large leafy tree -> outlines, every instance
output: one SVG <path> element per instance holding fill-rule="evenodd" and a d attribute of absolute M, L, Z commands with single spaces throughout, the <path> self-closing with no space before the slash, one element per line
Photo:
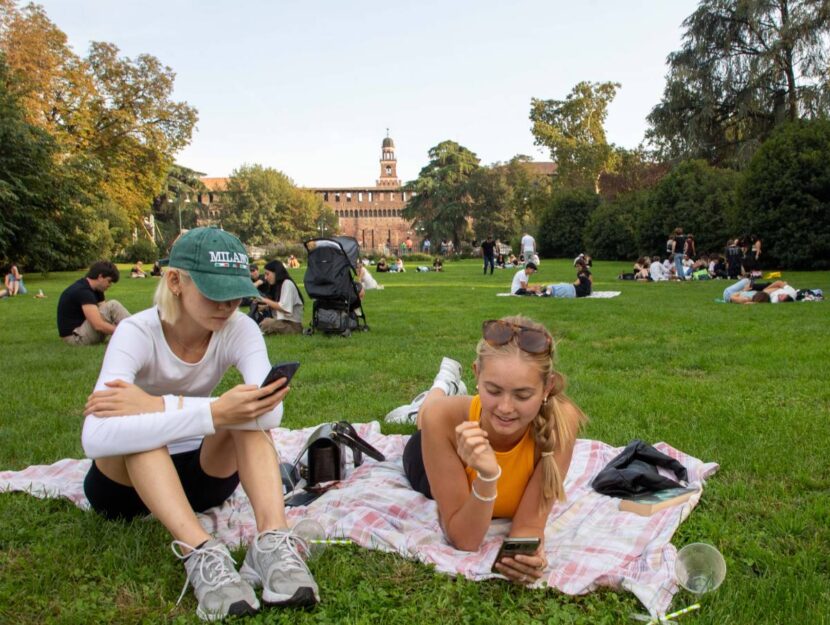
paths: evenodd
<path fill-rule="evenodd" d="M 827 269 L 830 265 L 830 120 L 815 120 L 794 122 L 780 127 L 758 151 L 750 162 L 739 190 L 738 221 L 743 233 L 760 235 L 763 243 L 762 260 L 766 265 L 802 269 Z"/>
<path fill-rule="evenodd" d="M 254 245 L 267 245 L 281 242 L 292 243 L 314 235 L 317 219 L 328 219 L 320 198 L 314 193 L 297 188 L 289 177 L 275 169 L 256 165 L 244 165 L 233 172 L 228 181 L 228 189 L 223 198 L 223 227 L 239 236 L 244 242 Z"/>
<path fill-rule="evenodd" d="M 830 78 L 828 71 L 830 24 L 830 4 L 825 0 L 701 0 L 697 10 L 684 21 L 685 31 L 682 48 L 668 56 L 669 71 L 662 101 L 649 114 L 650 128 L 646 136 L 666 158 L 704 158 L 712 162 L 742 167 L 777 125 L 800 118 L 826 117 L 830 108 Z"/>
<path fill-rule="evenodd" d="M 100 206 L 85 194 L 82 183 L 86 173 L 71 163 L 64 163 L 56 158 L 58 147 L 54 139 L 44 130 L 28 122 L 13 79 L 0 52 L 0 258 L 12 259 L 30 270 L 76 268 L 96 257 L 108 255 L 112 248 L 105 211 L 96 211 Z"/>
<path fill-rule="evenodd" d="M 440 143 L 429 150 L 430 161 L 420 172 L 418 178 L 407 185 L 407 190 L 416 193 L 408 202 L 403 214 L 405 218 L 414 220 L 432 238 L 450 238 L 458 245 L 466 229 L 467 219 L 472 213 L 473 198 L 470 193 L 470 179 L 480 167 L 480 160 L 473 152 L 455 142 L 448 140 Z"/>
<path fill-rule="evenodd" d="M 550 149 L 551 157 L 557 164 L 557 178 L 562 186 L 576 188 L 590 188 L 599 193 L 599 176 L 605 170 L 613 166 L 614 149 L 607 141 L 604 126 L 608 108 L 621 84 L 612 82 L 597 83 L 579 82 L 563 100 L 544 100 L 532 98 L 530 119 L 533 123 L 532 130 L 536 144 Z"/>
<path fill-rule="evenodd" d="M 154 199 L 163 189 L 173 154 L 189 142 L 196 122 L 196 110 L 186 104 L 172 100 L 174 73 L 149 54 L 132 59 L 121 57 L 116 46 L 106 43 L 92 43 L 87 58 L 80 58 L 68 47 L 66 35 L 52 23 L 41 7 L 31 3 L 20 10 L 14 0 L 0 0 L 0 51 L 6 54 L 13 79 L 9 84 L 22 108 L 26 122 L 47 131 L 56 143 L 55 158 L 63 172 L 73 172 L 72 180 L 80 191 L 78 202 L 93 215 L 87 227 L 90 231 L 108 227 L 108 237 L 121 246 L 127 241 L 133 226 L 138 225 L 151 208 Z"/>

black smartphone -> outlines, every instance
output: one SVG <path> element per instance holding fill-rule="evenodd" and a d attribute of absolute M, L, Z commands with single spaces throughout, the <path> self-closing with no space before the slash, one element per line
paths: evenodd
<path fill-rule="evenodd" d="M 538 549 L 540 545 L 540 539 L 537 537 L 509 537 L 504 539 L 493 565 L 491 569 L 492 572 L 499 573 L 495 566 L 503 557 L 512 557 L 519 554 L 528 555 L 533 555 Z"/>
<path fill-rule="evenodd" d="M 286 382 L 275 390 L 274 394 L 283 388 L 289 383 L 299 367 L 300 363 L 296 361 L 289 361 L 291 362 L 276 363 L 271 369 L 261 385 L 263 387 L 268 385 L 281 378 L 286 378 Z"/>

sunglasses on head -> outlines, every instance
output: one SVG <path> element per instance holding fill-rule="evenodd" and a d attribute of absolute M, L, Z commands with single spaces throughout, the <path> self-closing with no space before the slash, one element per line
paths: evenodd
<path fill-rule="evenodd" d="M 518 347 L 527 353 L 536 354 L 550 353 L 552 342 L 550 335 L 541 330 L 526 327 L 501 320 L 488 320 L 483 323 L 482 330 L 482 335 L 485 341 L 492 346 L 501 346 L 507 344 L 515 337 Z"/>

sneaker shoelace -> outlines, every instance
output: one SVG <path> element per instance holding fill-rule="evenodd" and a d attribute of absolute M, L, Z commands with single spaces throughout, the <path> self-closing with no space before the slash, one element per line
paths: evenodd
<path fill-rule="evenodd" d="M 308 543 L 302 538 L 286 530 L 272 530 L 260 533 L 255 537 L 254 541 L 258 550 L 264 553 L 273 553 L 277 551 L 284 569 L 308 571 L 301 553 L 309 553 Z"/>
<path fill-rule="evenodd" d="M 235 560 L 217 545 L 208 547 L 196 548 L 182 541 L 174 540 L 171 544 L 171 548 L 175 556 L 181 560 L 187 560 L 191 558 L 198 558 L 198 566 L 195 570 L 203 582 L 212 588 L 216 588 L 239 580 L 239 575 L 234 568 Z M 180 603 L 190 583 L 190 572 L 187 573 L 185 582 L 176 604 Z M 182 547 L 189 549 L 190 553 L 186 554 L 182 552 Z M 230 559 L 230 566 L 227 564 Z"/>

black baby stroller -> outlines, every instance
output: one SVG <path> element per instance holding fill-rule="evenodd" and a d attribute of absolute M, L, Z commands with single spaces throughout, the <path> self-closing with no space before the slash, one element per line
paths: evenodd
<path fill-rule="evenodd" d="M 355 238 L 347 236 L 339 236 L 328 238 L 315 238 L 304 242 L 308 255 L 308 263 L 304 278 L 305 291 L 313 301 L 313 314 L 311 326 L 305 333 L 311 335 L 316 330 L 330 334 L 339 334 L 344 337 L 350 336 L 353 330 L 369 330 L 359 295 L 360 284 L 355 283 L 354 278 L 359 260 L 359 244 Z"/>

